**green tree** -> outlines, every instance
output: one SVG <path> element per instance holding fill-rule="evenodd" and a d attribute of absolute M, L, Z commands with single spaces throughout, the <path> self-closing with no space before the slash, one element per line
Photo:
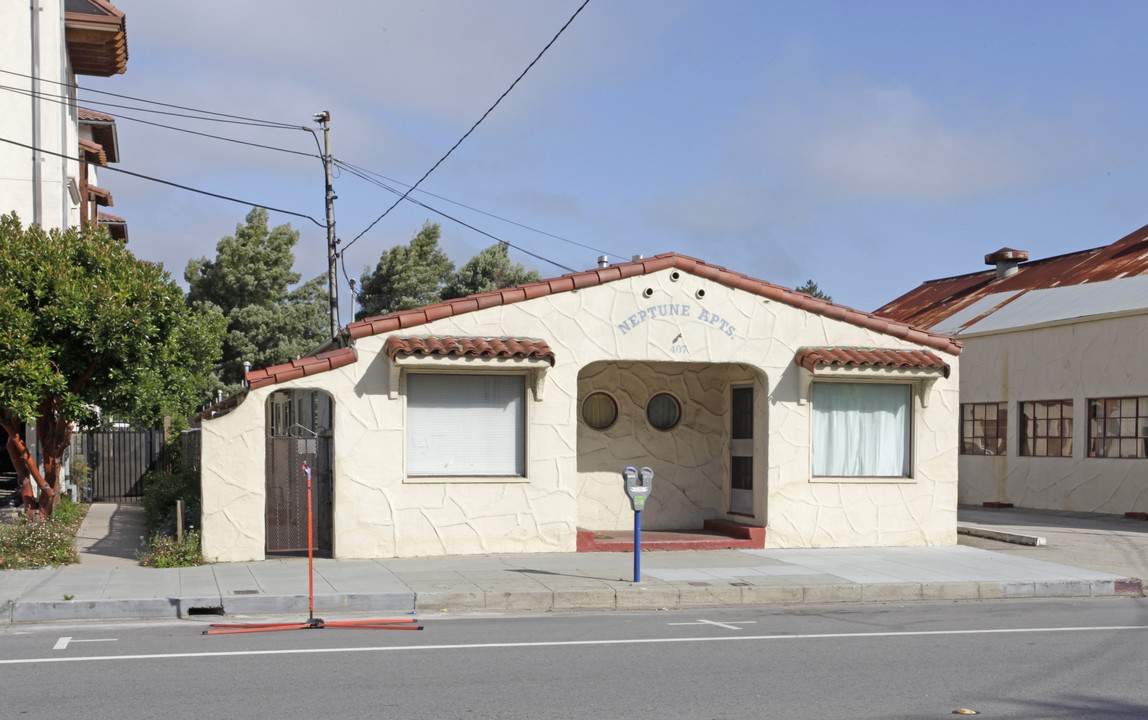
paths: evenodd
<path fill-rule="evenodd" d="M 307 353 L 329 338 L 328 305 L 324 275 L 291 289 L 302 277 L 292 270 L 295 260 L 292 250 L 299 240 L 299 233 L 287 223 L 270 229 L 268 211 L 253 207 L 233 236 L 224 237 L 217 245 L 215 259 L 199 258 L 188 263 L 184 274 L 189 286 L 188 300 L 196 307 L 216 308 L 227 318 L 228 326 L 221 360 L 216 369 L 211 390 L 237 391 L 243 378 L 243 361 L 250 361 L 254 367 L 264 367 L 284 362 Z"/>
<path fill-rule="evenodd" d="M 832 298 L 820 290 L 816 282 L 811 279 L 808 279 L 805 284 L 795 288 L 796 291 L 808 294 L 815 298 L 823 299 L 832 303 Z"/>
<path fill-rule="evenodd" d="M 196 312 L 187 306 L 183 293 L 161 266 L 136 259 L 122 244 L 97 227 L 48 232 L 34 225 L 24 230 L 15 213 L 0 218 L 0 424 L 8 434 L 7 449 L 19 477 L 25 507 L 30 515 L 46 519 L 56 507 L 63 454 L 70 442 L 73 424 L 90 427 L 98 422 L 98 412 L 137 423 L 152 423 L 165 413 L 181 413 L 193 410 L 210 369 L 219 356 L 224 320 L 218 313 Z M 30 455 L 23 437 L 24 423 L 34 423 L 43 454 L 43 473 Z"/>
<path fill-rule="evenodd" d="M 438 245 L 441 233 L 439 224 L 427 221 L 408 245 L 398 245 L 383 253 L 373 272 L 363 272 L 358 300 L 361 309 L 356 314 L 356 319 L 384 314 L 439 302 L 443 288 L 454 278 L 454 265 Z"/>
<path fill-rule="evenodd" d="M 528 270 L 520 263 L 513 263 L 508 256 L 508 245 L 500 242 L 486 248 L 469 260 L 457 273 L 442 291 L 442 299 L 450 299 L 512 287 L 519 284 L 537 282 L 542 278 L 536 270 Z"/>

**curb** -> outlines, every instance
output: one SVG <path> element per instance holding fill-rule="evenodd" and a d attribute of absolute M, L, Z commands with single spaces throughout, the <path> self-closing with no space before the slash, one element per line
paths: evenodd
<path fill-rule="evenodd" d="M 960 534 L 1028 546 L 1045 546 L 1047 543 L 1045 537 L 1035 536 L 958 524 L 956 533 Z"/>
<path fill-rule="evenodd" d="M 604 588 L 514 592 L 496 590 L 315 595 L 315 612 L 325 615 L 344 613 L 381 612 L 425 613 L 622 611 L 629 610 L 682 610 L 695 608 L 873 602 L 962 601 L 1047 597 L 1143 597 L 1142 580 L 1130 578 L 1117 580 L 1067 580 L 1044 582 L 981 581 L 934 583 L 775 585 L 729 584 L 693 585 L 622 584 Z M 71 601 L 33 601 L 9 603 L 0 620 L 2 624 L 99 619 L 178 619 L 196 615 L 238 616 L 307 613 L 309 605 L 307 595 L 284 595 L 278 596 L 206 597 Z"/>

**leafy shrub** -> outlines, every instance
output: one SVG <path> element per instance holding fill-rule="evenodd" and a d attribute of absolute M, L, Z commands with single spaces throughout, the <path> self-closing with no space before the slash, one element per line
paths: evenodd
<path fill-rule="evenodd" d="M 182 470 L 175 472 L 152 472 L 144 476 L 142 502 L 144 506 L 147 526 L 150 536 L 157 533 L 174 535 L 176 531 L 176 500 L 183 500 L 184 507 L 183 518 L 184 527 L 188 529 L 193 528 L 198 518 L 200 505 L 200 489 L 198 475 L 191 471 Z"/>
<path fill-rule="evenodd" d="M 74 548 L 75 537 L 88 508 L 73 502 L 69 495 L 63 495 L 53 513 L 46 521 L 32 521 L 22 515 L 10 523 L 0 523 L 0 569 L 26 569 L 74 563 L 79 560 Z"/>
<path fill-rule="evenodd" d="M 201 550 L 200 534 L 195 528 L 200 512 L 201 498 L 198 474 L 194 471 L 178 467 L 172 472 L 153 471 L 144 477 L 142 499 L 149 536 L 139 560 L 142 566 L 160 568 L 194 566 L 205 563 Z M 177 539 L 177 504 L 178 500 L 183 500 L 183 540 Z"/>
<path fill-rule="evenodd" d="M 198 530 L 191 530 L 184 533 L 182 542 L 178 542 L 174 536 L 159 533 L 153 534 L 140 558 L 140 564 L 145 567 L 162 568 L 185 567 L 202 565 L 205 561 L 201 551 L 200 536 Z"/>

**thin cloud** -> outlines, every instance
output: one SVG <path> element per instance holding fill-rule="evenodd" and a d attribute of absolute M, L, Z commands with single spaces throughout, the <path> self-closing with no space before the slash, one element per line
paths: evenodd
<path fill-rule="evenodd" d="M 984 108 L 968 122 L 945 116 L 908 88 L 839 83 L 830 90 L 814 90 L 805 97 L 785 99 L 781 110 L 768 113 L 755 136 L 769 140 L 757 146 L 765 162 L 780 163 L 808 189 L 837 200 L 863 198 L 942 201 L 1032 187 L 1056 179 L 1091 171 L 1112 160 L 1104 143 L 1076 132 L 1073 128 L 1016 111 Z"/>

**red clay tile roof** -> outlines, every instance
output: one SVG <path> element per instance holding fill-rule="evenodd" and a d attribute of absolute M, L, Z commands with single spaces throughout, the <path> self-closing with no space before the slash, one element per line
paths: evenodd
<path fill-rule="evenodd" d="M 929 351 L 839 347 L 811 348 L 799 349 L 795 357 L 795 363 L 811 372 L 824 365 L 844 367 L 873 367 L 878 368 L 943 370 L 944 376 L 948 378 L 952 368 L 939 357 Z"/>
<path fill-rule="evenodd" d="M 519 340 L 508 338 L 453 338 L 449 337 L 403 338 L 393 336 L 388 338 L 384 346 L 384 351 L 393 361 L 397 355 L 456 355 L 480 357 L 507 357 L 538 358 L 546 360 L 553 366 L 555 362 L 555 355 L 548 345 L 541 341 Z"/>
<path fill-rule="evenodd" d="M 82 122 L 102 122 L 115 123 L 115 117 L 87 108 L 77 107 L 78 116 L 78 120 Z"/>
<path fill-rule="evenodd" d="M 342 367 L 354 363 L 357 359 L 357 351 L 353 348 L 348 347 L 321 353 L 264 369 L 247 372 L 246 378 L 251 389 L 312 375 Z"/>
<path fill-rule="evenodd" d="M 128 239 L 127 225 L 124 219 L 107 213 L 97 212 L 97 221 L 98 225 L 106 227 L 113 238 L 126 243 Z"/>
<path fill-rule="evenodd" d="M 715 282 L 811 312 L 956 355 L 960 354 L 961 342 L 949 336 L 920 329 L 906 323 L 859 311 L 725 269 L 684 255 L 670 253 L 566 275 L 556 278 L 453 300 L 350 323 L 347 328 L 354 339 L 401 330 L 443 318 L 458 315 L 493 306 L 504 305 L 671 268 L 675 268 Z"/>
<path fill-rule="evenodd" d="M 958 311 L 991 294 L 1013 292 L 1016 298 L 1027 291 L 1110 280 L 1148 273 L 1148 225 L 1109 245 L 1034 261 L 1019 263 L 1017 272 L 1004 278 L 997 278 L 995 269 L 929 281 L 876 310 L 877 314 L 923 327 L 933 327 Z M 987 262 L 1006 251 L 1012 254 L 1028 254 L 1020 251 L 1004 248 L 984 258 Z"/>

